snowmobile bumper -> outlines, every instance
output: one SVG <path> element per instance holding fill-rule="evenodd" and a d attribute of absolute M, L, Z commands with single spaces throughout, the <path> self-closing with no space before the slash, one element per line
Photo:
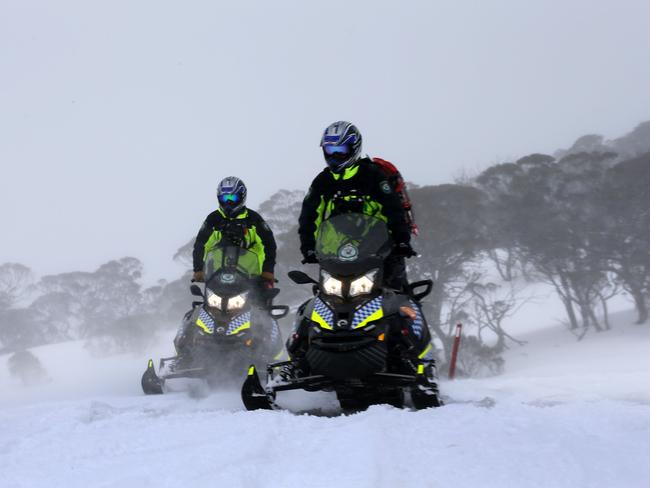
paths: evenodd
<path fill-rule="evenodd" d="M 317 374 L 340 380 L 347 378 L 364 378 L 373 376 L 385 369 L 388 353 L 386 343 L 378 340 L 373 336 L 369 337 L 354 335 L 342 338 L 340 333 L 332 337 L 321 337 L 312 339 L 310 347 L 307 352 L 306 357 L 311 372 Z"/>
<path fill-rule="evenodd" d="M 321 390 L 330 391 L 346 390 L 351 391 L 378 391 L 390 389 L 403 389 L 410 388 L 415 393 L 414 404 L 416 409 L 427 408 L 440 405 L 436 391 L 430 391 L 424 377 L 419 371 L 417 375 L 386 373 L 376 373 L 361 379 L 356 378 L 338 379 L 321 375 L 314 375 L 291 378 L 284 378 L 276 371 L 285 366 L 296 364 L 291 361 L 268 364 L 267 369 L 268 380 L 265 388 L 261 382 L 257 371 L 254 366 L 249 367 L 248 375 L 242 387 L 242 400 L 247 410 L 258 410 L 262 409 L 273 410 L 280 409 L 275 402 L 277 392 L 295 390 L 317 391 Z"/>
<path fill-rule="evenodd" d="M 152 358 L 149 360 L 147 368 L 143 374 L 141 381 L 143 392 L 148 395 L 153 394 L 163 394 L 165 382 L 170 379 L 185 378 L 204 379 L 209 372 L 206 368 L 175 368 L 175 365 L 178 360 L 178 356 L 160 359 L 158 371 L 157 375 Z"/>

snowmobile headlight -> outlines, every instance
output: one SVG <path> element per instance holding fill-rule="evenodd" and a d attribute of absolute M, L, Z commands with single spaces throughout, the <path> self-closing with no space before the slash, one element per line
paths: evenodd
<path fill-rule="evenodd" d="M 352 297 L 370 293 L 373 289 L 378 269 L 376 269 L 369 272 L 363 276 L 352 281 L 350 288 L 349 295 Z"/>
<path fill-rule="evenodd" d="M 207 298 L 208 306 L 219 309 L 222 307 L 222 298 L 209 290 L 208 289 L 208 294 Z"/>
<path fill-rule="evenodd" d="M 326 271 L 322 271 L 321 274 L 322 284 L 322 288 L 325 293 L 329 295 L 333 295 L 337 296 L 342 297 L 343 282 L 333 277 L 328 273 Z"/>
<path fill-rule="evenodd" d="M 243 293 L 233 297 L 228 300 L 227 310 L 231 311 L 234 310 L 238 310 L 244 307 L 247 301 L 247 293 Z"/>

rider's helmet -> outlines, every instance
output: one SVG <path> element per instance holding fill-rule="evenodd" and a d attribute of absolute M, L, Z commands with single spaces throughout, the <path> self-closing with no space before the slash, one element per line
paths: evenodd
<path fill-rule="evenodd" d="M 353 165 L 360 159 L 362 143 L 362 138 L 358 128 L 349 122 L 343 121 L 338 121 L 328 126 L 324 132 L 320 144 L 323 150 L 325 159 L 331 171 L 335 173 L 341 173 L 347 168 Z"/>
<path fill-rule="evenodd" d="M 245 205 L 247 192 L 246 186 L 243 181 L 236 177 L 231 176 L 223 179 L 219 184 L 217 190 L 217 195 L 220 208 L 227 217 L 234 218 L 241 212 Z"/>

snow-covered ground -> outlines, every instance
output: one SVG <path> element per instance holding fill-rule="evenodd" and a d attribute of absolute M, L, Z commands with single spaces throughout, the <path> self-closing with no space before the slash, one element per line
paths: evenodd
<path fill-rule="evenodd" d="M 588 335 L 578 343 L 560 324 L 531 329 L 517 336 L 529 342 L 507 352 L 505 374 L 494 378 L 440 382 L 449 403 L 443 408 L 417 412 L 376 405 L 365 412 L 347 416 L 243 411 L 237 390 L 203 394 L 181 392 L 159 397 L 144 397 L 138 381 L 147 357 L 92 359 L 79 343 L 48 346 L 35 350 L 52 381 L 34 388 L 20 387 L 7 375 L 6 357 L 0 357 L 0 487 L 195 487 L 477 487 L 631 487 L 648 488 L 650 479 L 650 326 L 634 326 L 632 313 L 618 313 L 613 331 Z M 325 394 L 302 394 L 287 401 L 293 408 L 298 401 L 309 409 L 321 404 L 332 409 L 332 398 Z M 169 353 L 169 343 L 161 345 L 154 355 Z"/>

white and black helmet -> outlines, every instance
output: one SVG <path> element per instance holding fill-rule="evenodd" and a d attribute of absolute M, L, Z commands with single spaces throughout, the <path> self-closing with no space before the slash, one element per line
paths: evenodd
<path fill-rule="evenodd" d="M 360 159 L 362 144 L 362 138 L 360 133 L 356 126 L 349 122 L 343 121 L 338 121 L 328 126 L 324 132 L 320 144 L 323 149 L 325 159 L 331 171 L 339 173 L 355 163 Z"/>
<path fill-rule="evenodd" d="M 223 179 L 219 184 L 217 190 L 217 196 L 221 210 L 229 217 L 234 217 L 238 215 L 244 207 L 245 205 L 247 193 L 247 188 L 242 180 L 234 176 L 230 176 Z"/>

